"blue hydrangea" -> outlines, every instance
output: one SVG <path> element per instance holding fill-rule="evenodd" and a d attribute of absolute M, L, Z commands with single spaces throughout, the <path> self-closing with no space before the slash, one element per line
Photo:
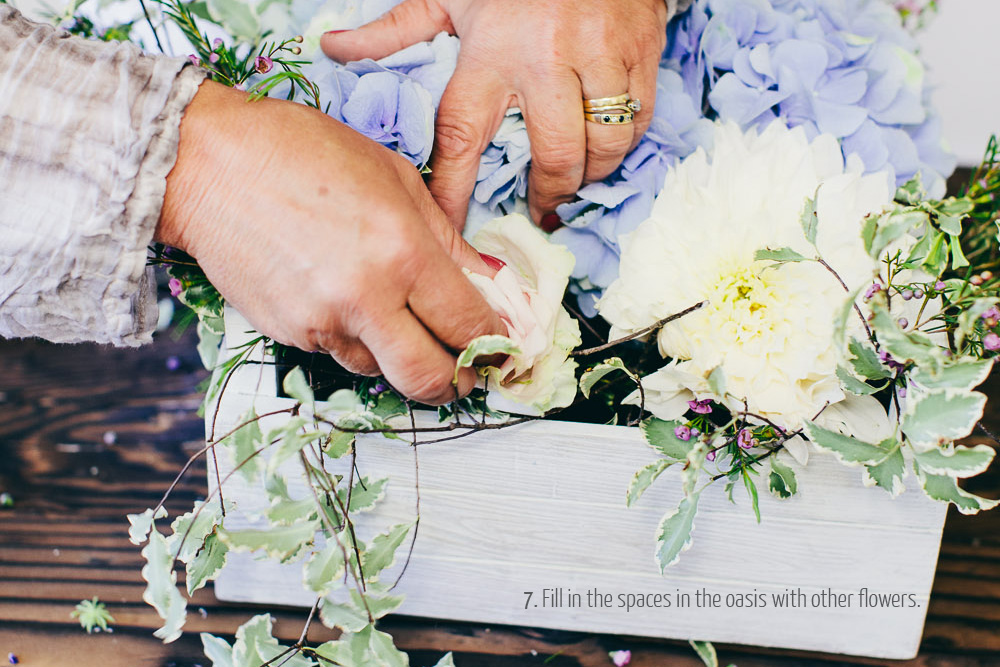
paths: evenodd
<path fill-rule="evenodd" d="M 668 45 L 661 62 L 654 116 L 648 133 L 615 173 L 600 182 L 583 186 L 576 200 L 556 209 L 565 225 L 553 238 L 571 249 L 577 258 L 573 288 L 586 315 L 594 314 L 593 302 L 618 275 L 619 238 L 647 218 L 669 168 L 700 146 L 708 148 L 713 120 L 732 120 L 745 128 L 762 127 L 778 118 L 790 126 L 802 126 L 810 137 L 823 132 L 839 137 L 845 154 L 857 153 L 868 172 L 884 172 L 899 185 L 919 174 L 931 196 L 943 195 L 945 178 L 954 168 L 955 162 L 942 142 L 940 121 L 932 112 L 914 38 L 903 28 L 897 12 L 881 0 L 695 0 L 691 8 L 668 25 Z M 456 64 L 458 41 L 441 34 L 434 41 L 411 47 L 377 63 L 367 61 L 342 67 L 327 64 L 320 83 L 332 115 L 379 142 L 398 150 L 419 166 L 426 162 L 433 140 L 432 116 Z M 470 221 L 523 209 L 531 151 L 524 120 L 516 110 L 508 114 L 481 159 L 470 210 Z"/>

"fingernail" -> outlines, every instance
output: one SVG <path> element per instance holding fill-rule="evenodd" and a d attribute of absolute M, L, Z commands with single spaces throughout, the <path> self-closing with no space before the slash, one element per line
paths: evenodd
<path fill-rule="evenodd" d="M 346 32 L 350 31 L 349 30 L 343 29 L 339 30 L 334 30 L 328 31 L 324 33 L 324 36 L 334 35 Z"/>
<path fill-rule="evenodd" d="M 558 214 L 552 212 L 545 215 L 541 218 L 540 227 L 547 232 L 554 232 L 562 223 L 562 221 Z"/>
<path fill-rule="evenodd" d="M 499 259 L 491 255 L 483 253 L 479 253 L 480 256 L 487 265 L 494 270 L 498 271 L 507 265 L 506 263 Z"/>

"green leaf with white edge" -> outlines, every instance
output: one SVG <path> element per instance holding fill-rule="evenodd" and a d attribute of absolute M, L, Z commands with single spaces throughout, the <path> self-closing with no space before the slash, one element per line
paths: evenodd
<path fill-rule="evenodd" d="M 922 267 L 926 272 L 932 275 L 940 275 L 946 267 L 948 258 L 946 241 L 947 235 L 942 232 L 933 233 L 927 232 L 933 236 L 927 255 L 924 260 Z"/>
<path fill-rule="evenodd" d="M 262 464 L 257 451 L 263 447 L 263 435 L 260 428 L 258 417 L 252 407 L 240 418 L 239 422 L 242 426 L 227 438 L 216 445 L 216 447 L 223 446 L 230 452 L 235 466 L 239 466 L 239 472 L 249 483 L 255 483 Z"/>
<path fill-rule="evenodd" d="M 800 223 L 804 234 L 807 240 L 811 245 L 815 246 L 817 237 L 818 225 L 818 214 L 816 200 L 815 196 L 807 199 L 800 214 Z"/>
<path fill-rule="evenodd" d="M 699 657 L 707 667 L 718 667 L 718 659 L 716 651 L 713 645 L 709 642 L 703 641 L 689 640 L 689 644 L 695 651 Z"/>
<path fill-rule="evenodd" d="M 338 640 L 326 642 L 315 649 L 315 653 L 323 659 L 322 664 L 336 665 L 342 667 L 366 667 L 372 664 L 372 658 L 370 646 L 370 625 L 358 633 L 344 632 Z M 336 627 L 336 624 L 328 624 L 324 621 L 329 627 Z M 321 605 L 321 620 L 323 609 Z"/>
<path fill-rule="evenodd" d="M 325 596 L 340 586 L 340 579 L 345 570 L 345 550 L 335 537 L 330 537 L 322 548 L 313 553 L 303 569 L 304 582 L 307 588 L 321 596 Z"/>
<path fill-rule="evenodd" d="M 775 454 L 770 457 L 771 470 L 768 479 L 768 488 L 771 493 L 777 497 L 784 499 L 793 496 L 797 491 L 797 481 L 795 473 L 793 469 L 782 462 Z"/>
<path fill-rule="evenodd" d="M 960 513 L 968 515 L 976 514 L 981 511 L 990 510 L 1000 504 L 1000 500 L 986 499 L 967 492 L 959 487 L 955 478 L 943 475 L 935 475 L 927 473 L 918 469 L 918 476 L 925 493 L 933 499 L 954 504 Z"/>
<path fill-rule="evenodd" d="M 349 513 L 365 511 L 372 509 L 384 497 L 386 485 L 390 482 L 388 478 L 374 480 L 366 476 L 356 481 L 350 493 L 350 505 L 348 509 Z M 337 492 L 346 507 L 348 494 L 346 488 Z"/>
<path fill-rule="evenodd" d="M 640 423 L 640 429 L 649 445 L 664 456 L 676 460 L 686 460 L 689 453 L 694 446 L 696 442 L 680 440 L 675 434 L 675 429 L 683 424 L 678 421 L 667 422 L 656 418 L 649 418 Z"/>
<path fill-rule="evenodd" d="M 620 358 L 614 357 L 596 366 L 592 369 L 584 372 L 579 381 L 581 392 L 588 399 L 593 388 L 597 383 L 608 375 L 615 372 L 623 372 L 636 383 L 640 381 L 637 375 L 631 372 Z"/>
<path fill-rule="evenodd" d="M 285 377 L 282 384 L 284 392 L 303 405 L 314 409 L 315 401 L 315 397 L 313 391 L 308 382 L 304 373 L 300 367 L 294 367 Z"/>
<path fill-rule="evenodd" d="M 908 401 L 902 416 L 901 427 L 903 432 L 916 449 L 921 450 L 938 447 L 969 435 L 977 423 L 982 417 L 987 398 L 984 394 L 975 391 L 969 392 L 953 390 L 932 390 L 913 397 Z"/>
<path fill-rule="evenodd" d="M 943 475 L 958 478 L 965 478 L 975 476 L 987 470 L 994 458 L 995 452 L 992 447 L 985 445 L 970 447 L 960 445 L 949 449 L 936 448 L 924 451 L 914 451 L 914 458 L 922 470 L 930 474 Z"/>
<path fill-rule="evenodd" d="M 878 446 L 867 443 L 850 436 L 826 429 L 813 422 L 807 422 L 804 427 L 807 437 L 819 448 L 834 454 L 840 462 L 848 465 L 867 464 L 879 464 L 891 453 Z"/>
<path fill-rule="evenodd" d="M 879 343 L 901 364 L 911 360 L 921 366 L 936 369 L 941 365 L 943 358 L 943 352 L 931 339 L 922 333 L 912 332 L 904 332 L 900 327 L 896 319 L 891 316 L 883 304 L 874 302 L 872 325 Z"/>
<path fill-rule="evenodd" d="M 678 561 L 682 552 L 690 548 L 692 541 L 691 535 L 694 528 L 694 523 L 700 491 L 683 498 L 676 510 L 664 516 L 659 525 L 656 549 L 656 559 L 662 573 L 669 567 Z"/>
<path fill-rule="evenodd" d="M 626 495 L 626 505 L 630 508 L 638 501 L 641 496 L 658 477 L 668 468 L 677 462 L 665 459 L 661 459 L 645 466 L 635 473 L 629 485 Z"/>
<path fill-rule="evenodd" d="M 265 529 L 219 530 L 219 536 L 228 547 L 235 551 L 251 551 L 263 550 L 271 559 L 286 561 L 294 557 L 311 544 L 320 525 L 318 520 L 312 519 L 285 526 L 271 526 Z"/>
<path fill-rule="evenodd" d="M 282 498 L 273 503 L 266 513 L 267 520 L 272 524 L 291 525 L 305 518 L 309 518 L 316 510 L 314 497 L 310 497 L 297 500 Z"/>
<path fill-rule="evenodd" d="M 234 665 L 241 667 L 257 667 L 268 663 L 284 653 L 289 648 L 280 644 L 272 635 L 272 620 L 269 614 L 256 616 L 239 628 L 236 633 L 232 657 Z M 296 651 L 290 655 L 286 655 L 281 661 L 284 667 L 314 667 L 315 663 L 311 660 L 306 658 Z"/>
<path fill-rule="evenodd" d="M 323 414 L 336 413 L 344 413 L 360 411 L 364 411 L 364 403 L 354 390 L 348 389 L 339 389 L 329 396 L 323 404 Z"/>
<path fill-rule="evenodd" d="M 724 397 L 726 394 L 726 380 L 723 367 L 720 365 L 711 371 L 708 377 L 709 388 L 715 396 Z"/>
<path fill-rule="evenodd" d="M 286 434 L 272 449 L 272 454 L 267 463 L 267 475 L 274 475 L 283 463 L 296 456 L 306 447 L 313 443 L 323 443 L 328 435 L 322 431 L 307 431 Z"/>
<path fill-rule="evenodd" d="M 914 228 L 927 224 L 929 217 L 927 213 L 919 210 L 898 209 L 880 217 L 878 226 L 872 244 L 870 253 L 872 257 L 878 258 L 887 247 Z"/>
<path fill-rule="evenodd" d="M 207 582 L 216 578 L 226 564 L 228 548 L 218 537 L 217 533 L 212 533 L 204 538 L 201 549 L 197 553 L 186 565 L 187 576 L 186 583 L 189 596 L 203 587 Z"/>
<path fill-rule="evenodd" d="M 960 236 L 962 231 L 962 221 L 964 216 L 958 215 L 940 215 L 938 218 L 938 226 L 947 234 L 954 237 L 956 236 Z"/>
<path fill-rule="evenodd" d="M 390 635 L 373 629 L 371 637 L 371 642 L 372 652 L 377 664 L 383 667 L 409 667 L 409 660 L 407 655 L 401 652 L 396 648 Z"/>
<path fill-rule="evenodd" d="M 364 600 L 356 590 L 350 590 L 350 600 L 345 602 L 338 602 L 326 597 L 321 604 L 321 620 L 326 626 L 340 628 L 346 632 L 357 632 L 363 630 L 369 623 L 369 611 L 373 619 L 377 620 L 397 610 L 405 599 L 405 595 L 391 595 L 384 591 L 369 588 L 366 592 Z"/>
<path fill-rule="evenodd" d="M 453 659 L 453 654 L 450 652 L 443 656 L 439 662 L 433 667 L 456 667 Z"/>
<path fill-rule="evenodd" d="M 393 526 L 389 531 L 380 534 L 373 538 L 367 548 L 362 553 L 361 561 L 365 579 L 370 580 L 375 579 L 382 570 L 391 566 L 395 559 L 396 552 L 416 522 Z"/>
<path fill-rule="evenodd" d="M 866 216 L 862 223 L 862 231 L 861 235 L 865 250 L 872 257 L 877 258 L 877 254 L 872 252 L 872 248 L 876 231 L 878 227 L 879 216 L 871 214 Z"/>
<path fill-rule="evenodd" d="M 409 411 L 406 402 L 391 390 L 388 390 L 379 395 L 374 406 L 370 407 L 370 411 L 381 419 L 386 420 L 399 416 L 407 415 Z"/>
<path fill-rule="evenodd" d="M 164 622 L 162 627 L 155 631 L 154 635 L 165 643 L 169 643 L 179 638 L 186 619 L 186 601 L 177 588 L 177 575 L 173 569 L 174 557 L 168 547 L 166 538 L 156 530 L 154 525 L 149 534 L 149 541 L 140 553 L 146 562 L 141 571 L 142 578 L 148 583 L 141 599 L 154 608 Z"/>
<path fill-rule="evenodd" d="M 324 453 L 331 458 L 336 459 L 340 458 L 350 453 L 355 442 L 357 434 L 349 432 L 334 430 L 329 436 L 328 440 L 324 442 L 323 449 Z"/>
<path fill-rule="evenodd" d="M 453 381 L 457 384 L 460 368 L 470 367 L 474 365 L 476 358 L 483 356 L 489 356 L 501 354 L 509 355 L 520 354 L 520 349 L 509 337 L 497 335 L 485 335 L 474 339 L 464 351 L 458 357 Z"/>
<path fill-rule="evenodd" d="M 953 270 L 957 271 L 970 265 L 970 264 L 962 249 L 960 240 L 956 237 L 952 237 L 949 241 L 949 246 L 951 253 L 951 266 Z"/>
<path fill-rule="evenodd" d="M 208 633 L 201 633 L 200 636 L 202 642 L 204 655 L 212 661 L 212 667 L 236 667 L 233 663 L 233 650 L 229 643 L 222 639 L 214 636 Z"/>
<path fill-rule="evenodd" d="M 961 361 L 952 365 L 942 367 L 935 373 L 923 368 L 916 368 L 910 376 L 911 380 L 922 387 L 929 389 L 952 389 L 969 391 L 983 383 L 992 371 L 993 359 L 976 361 Z"/>
<path fill-rule="evenodd" d="M 685 495 L 687 496 L 691 495 L 696 487 L 709 452 L 711 448 L 707 442 L 697 440 L 686 458 L 686 463 L 682 471 L 682 488 Z"/>
<path fill-rule="evenodd" d="M 137 546 L 141 546 L 147 539 L 153 526 L 154 520 L 166 517 L 168 512 L 163 507 L 159 507 L 154 515 L 153 508 L 149 508 L 140 514 L 128 514 L 127 518 L 130 524 L 129 531 L 129 538 L 131 543 Z"/>
<path fill-rule="evenodd" d="M 871 395 L 880 391 L 886 387 L 889 382 L 885 382 L 880 386 L 874 387 L 855 378 L 847 369 L 842 366 L 838 366 L 836 374 L 841 383 L 842 387 L 854 394 L 860 396 L 866 396 Z"/>
<path fill-rule="evenodd" d="M 867 486 L 874 485 L 884 489 L 894 498 L 905 490 L 903 479 L 905 475 L 905 463 L 900 444 L 894 435 L 880 445 L 892 452 L 881 463 L 865 466 L 863 474 L 863 483 Z"/>
<path fill-rule="evenodd" d="M 201 360 L 203 367 L 210 370 L 215 368 L 217 364 L 223 337 L 223 333 L 213 330 L 213 325 L 203 320 L 198 322 L 196 329 L 198 337 L 197 351 Z"/>
<path fill-rule="evenodd" d="M 177 517 L 171 524 L 172 533 L 168 539 L 168 546 L 182 562 L 188 563 L 201 548 L 206 537 L 212 533 L 220 522 L 222 517 L 220 508 L 217 501 L 196 501 L 191 511 Z"/>
<path fill-rule="evenodd" d="M 848 347 L 849 351 L 852 356 L 851 363 L 855 373 L 866 379 L 875 381 L 888 378 L 892 376 L 891 372 L 879 361 L 877 352 L 871 347 L 856 339 L 851 339 Z"/>
<path fill-rule="evenodd" d="M 755 261 L 773 261 L 779 263 L 797 262 L 806 261 L 813 261 L 789 247 L 781 247 L 776 249 L 766 248 L 757 250 L 754 255 Z"/>

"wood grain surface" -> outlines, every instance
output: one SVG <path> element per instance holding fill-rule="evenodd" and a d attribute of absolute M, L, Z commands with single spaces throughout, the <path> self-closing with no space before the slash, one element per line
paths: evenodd
<path fill-rule="evenodd" d="M 135 351 L 93 346 L 57 346 L 35 341 L 0 341 L 0 490 L 12 494 L 16 507 L 0 511 L 0 666 L 14 652 L 23 666 L 209 666 L 201 651 L 198 631 L 227 635 L 261 608 L 218 603 L 210 587 L 193 598 L 185 637 L 165 646 L 150 634 L 159 623 L 154 611 L 142 602 L 139 550 L 127 541 L 125 515 L 155 504 L 185 460 L 203 444 L 203 422 L 196 412 L 201 399 L 197 386 L 204 378 L 190 333 L 178 340 L 162 334 L 153 345 Z M 920 656 L 913 661 L 890 663 L 912 667 L 1000 667 L 1000 511 L 975 517 L 949 515 Z M 686 644 L 614 636 L 398 618 L 387 619 L 384 626 L 411 655 L 414 667 L 434 664 L 444 651 L 454 651 L 458 666 L 501 667 L 527 665 L 608 667 L 608 650 L 631 649 L 635 667 L 663 666 L 694 667 L 700 663 Z M 742 667 L 891 664 L 883 661 L 719 645 L 721 662 Z M 97 595 L 116 618 L 113 634 L 86 635 L 69 615 L 77 601 Z M 206 493 L 204 465 L 198 465 L 179 486 L 168 506 L 176 511 Z M 300 610 L 278 610 L 276 634 L 291 641 L 298 637 L 306 614 Z M 968 485 L 985 496 L 1000 497 L 1000 465 Z M 320 642 L 334 635 L 315 623 L 309 639 Z M 989 427 L 1000 431 L 1000 413 L 986 419 Z M 991 394 L 1000 406 L 1000 383 L 994 381 Z M 176 371 L 167 370 L 171 356 L 180 363 Z"/>

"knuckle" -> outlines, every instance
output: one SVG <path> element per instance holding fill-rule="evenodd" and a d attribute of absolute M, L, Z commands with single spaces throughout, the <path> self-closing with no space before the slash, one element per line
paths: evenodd
<path fill-rule="evenodd" d="M 447 403 L 454 399 L 455 391 L 450 373 L 442 372 L 422 365 L 418 367 L 408 376 L 397 382 L 396 386 L 409 397 L 422 403 L 433 405 L 439 405 Z"/>
<path fill-rule="evenodd" d="M 438 152 L 447 155 L 479 154 L 483 148 L 482 139 L 473 125 L 458 118 L 448 115 L 440 115 L 435 130 L 435 141 Z"/>
<path fill-rule="evenodd" d="M 595 161 L 603 164 L 610 163 L 616 164 L 624 158 L 631 144 L 634 135 L 631 133 L 621 133 L 616 136 L 604 138 L 599 141 L 589 142 L 588 147 L 588 163 Z"/>
<path fill-rule="evenodd" d="M 532 169 L 545 176 L 558 176 L 565 177 L 568 181 L 571 174 L 582 167 L 585 155 L 579 150 L 555 144 L 536 155 L 532 154 Z"/>

